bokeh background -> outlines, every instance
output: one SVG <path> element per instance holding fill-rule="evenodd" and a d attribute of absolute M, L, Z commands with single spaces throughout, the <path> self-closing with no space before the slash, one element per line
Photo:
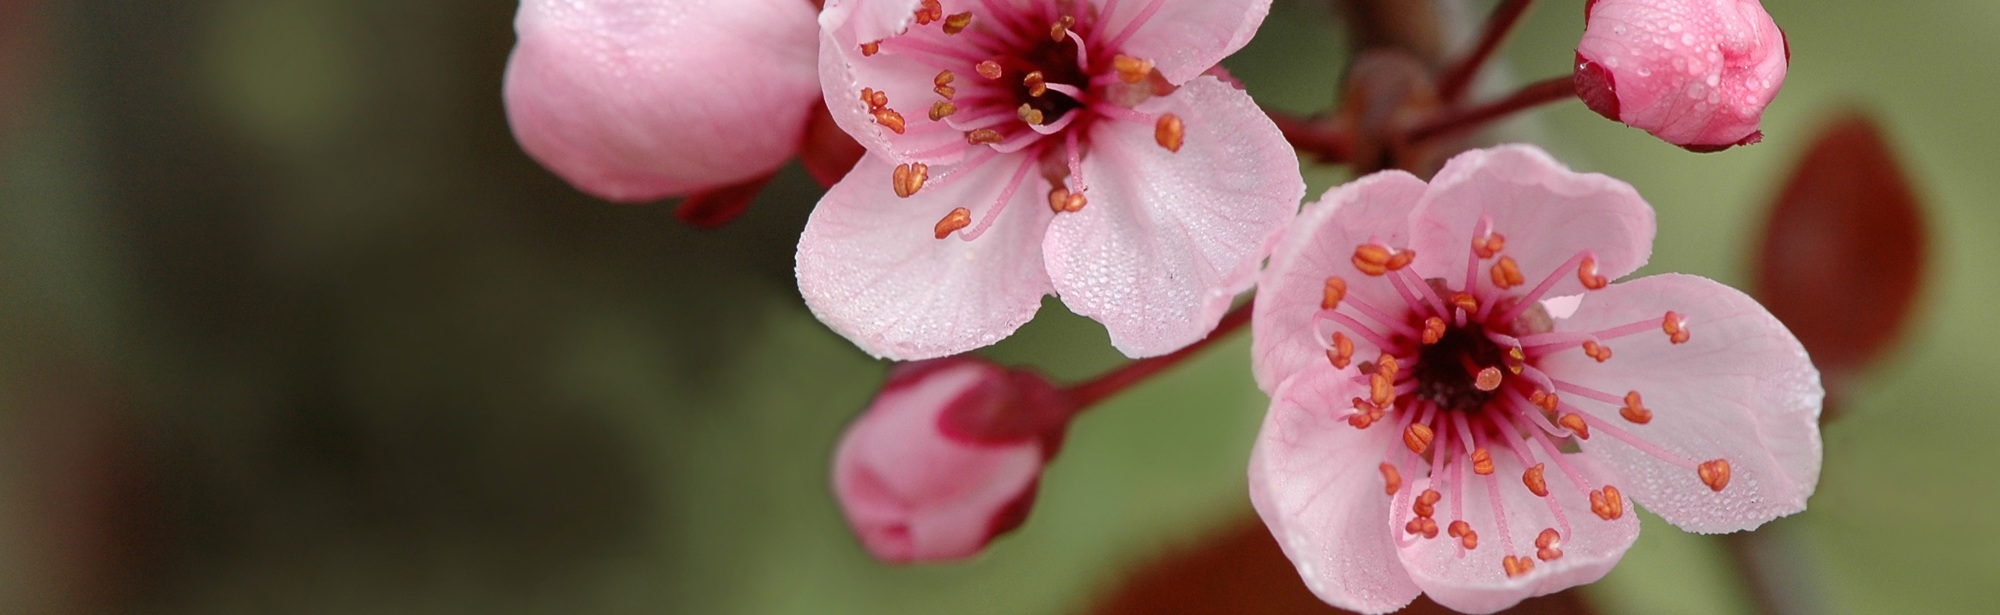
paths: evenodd
<path fill-rule="evenodd" d="M 908 569 L 875 565 L 848 535 L 827 488 L 828 458 L 842 425 L 862 407 L 886 369 L 816 323 L 798 299 L 790 269 L 794 243 L 818 189 L 793 168 L 733 226 L 705 233 L 675 222 L 669 204 L 618 207 L 581 196 L 528 160 L 511 142 L 498 96 L 515 3 L 490 0 L 0 0 L 0 613 L 1056 613 L 1088 611 L 1141 571 L 1240 527 L 1249 514 L 1243 466 L 1265 403 L 1248 377 L 1246 338 L 1233 341 L 1093 411 L 1076 424 L 1027 525 L 970 564 Z M 1662 214 L 1651 271 L 1687 271 L 1745 286 L 1770 203 L 1817 128 L 1843 110 L 1864 109 L 1878 118 L 1924 202 L 1931 268 L 1907 336 L 1861 380 L 1841 419 L 1825 428 L 1825 474 L 1807 513 L 1769 525 L 1758 541 L 1806 609 L 1840 613 L 1985 611 L 2000 598 L 2000 377 L 2000 274 L 2000 138 L 1991 109 L 2000 92 L 2000 4 L 1987 0 L 1766 0 L 1795 52 L 1788 84 L 1766 120 L 1767 143 L 1718 155 L 1692 156 L 1566 103 L 1504 129 L 1545 144 L 1574 166 L 1630 180 Z M 1640 541 L 1610 578 L 1581 592 L 1600 612 L 1751 612 L 1752 602 L 1722 540 L 1684 534 L 1648 516 Z M 1329 105 L 1345 60 L 1344 34 L 1318 0 L 1279 0 L 1259 39 L 1227 64 L 1266 105 L 1304 114 Z M 1099 327 L 1048 302 L 1041 318 L 985 354 L 1075 380 L 1120 363 Z M 1581 28 L 1582 0 L 1540 2 L 1506 51 L 1504 82 L 1563 74 Z M 1339 169 L 1308 169 L 1314 195 L 1344 178 Z M 1489 1 L 1457 7 L 1475 18 Z"/>

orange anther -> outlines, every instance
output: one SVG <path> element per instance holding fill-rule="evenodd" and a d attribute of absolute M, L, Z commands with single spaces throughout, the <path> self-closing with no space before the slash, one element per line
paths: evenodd
<path fill-rule="evenodd" d="M 1476 313 L 1479 308 L 1479 302 L 1475 297 L 1468 293 L 1461 292 L 1452 295 L 1449 300 L 1450 304 L 1468 314 Z"/>
<path fill-rule="evenodd" d="M 859 46 L 861 54 L 865 57 L 871 57 L 879 53 L 880 47 L 880 41 L 863 43 Z"/>
<path fill-rule="evenodd" d="M 930 120 L 934 122 L 939 121 L 956 113 L 958 109 L 952 102 L 946 101 L 935 101 L 929 111 L 928 116 Z"/>
<path fill-rule="evenodd" d="M 1612 351 L 1610 347 L 1593 340 L 1586 340 L 1582 347 L 1585 354 L 1600 363 L 1607 361 L 1612 357 Z"/>
<path fill-rule="evenodd" d="M 1023 84 L 1028 90 L 1030 95 L 1034 97 L 1040 97 L 1046 94 L 1048 90 L 1044 74 L 1040 71 L 1031 71 L 1023 79 Z"/>
<path fill-rule="evenodd" d="M 1526 557 L 1517 557 L 1509 555 L 1503 558 L 1503 568 L 1509 578 L 1519 577 L 1530 573 L 1534 567 L 1534 560 Z"/>
<path fill-rule="evenodd" d="M 955 88 L 949 84 L 955 82 L 955 74 L 948 70 L 943 70 L 934 79 L 934 92 L 947 99 L 951 99 L 955 94 Z"/>
<path fill-rule="evenodd" d="M 1177 153 L 1184 144 L 1185 134 L 1185 127 L 1182 119 L 1172 113 L 1161 115 L 1156 123 L 1155 136 L 1157 144 L 1171 152 Z"/>
<path fill-rule="evenodd" d="M 1477 256 L 1482 259 L 1491 258 L 1501 251 L 1505 244 L 1505 236 L 1498 233 L 1489 233 L 1484 237 L 1474 237 L 1471 243 L 1472 249 Z"/>
<path fill-rule="evenodd" d="M 1425 452 L 1433 440 L 1434 434 L 1429 426 L 1419 423 L 1413 423 L 1406 428 L 1404 435 L 1404 441 L 1407 447 L 1414 453 L 1421 454 Z"/>
<path fill-rule="evenodd" d="M 966 133 L 968 143 L 975 145 L 997 143 L 1001 141 L 1002 137 L 998 131 L 988 128 L 980 128 Z"/>
<path fill-rule="evenodd" d="M 1683 317 L 1673 311 L 1668 311 L 1662 321 L 1662 328 L 1672 344 L 1679 344 L 1686 343 L 1690 338 L 1690 332 L 1685 325 Z"/>
<path fill-rule="evenodd" d="M 1560 534 L 1553 528 L 1545 528 L 1538 536 L 1535 542 L 1537 549 L 1537 558 L 1543 561 L 1550 561 L 1562 557 L 1563 553 L 1557 546 L 1560 542 Z"/>
<path fill-rule="evenodd" d="M 1594 257 L 1585 257 L 1581 262 L 1578 269 L 1578 277 L 1581 284 L 1587 289 L 1594 290 L 1605 288 L 1609 281 L 1605 277 L 1597 274 L 1597 266 Z"/>
<path fill-rule="evenodd" d="M 1451 537 L 1458 538 L 1463 548 L 1467 550 L 1476 550 L 1478 543 L 1477 533 L 1469 527 L 1469 523 L 1462 520 L 1455 520 L 1450 523 L 1448 533 Z"/>
<path fill-rule="evenodd" d="M 925 184 L 927 180 L 927 165 L 920 163 L 905 163 L 895 168 L 892 174 L 892 188 L 899 197 L 906 198 L 918 192 Z"/>
<path fill-rule="evenodd" d="M 1477 475 L 1490 475 L 1494 473 L 1495 469 L 1495 464 L 1488 449 L 1482 447 L 1474 450 L 1471 457 L 1473 470 Z"/>
<path fill-rule="evenodd" d="M 1388 248 L 1374 244 L 1364 244 L 1357 247 L 1351 261 L 1355 268 L 1370 276 L 1380 276 L 1386 274 L 1389 270 L 1389 263 L 1394 255 Z"/>
<path fill-rule="evenodd" d="M 1438 527 L 1435 521 L 1428 517 L 1418 517 L 1413 519 L 1406 524 L 1405 529 L 1408 534 L 1422 534 L 1426 539 L 1435 538 L 1438 533 Z"/>
<path fill-rule="evenodd" d="M 1370 391 L 1370 401 L 1378 406 L 1385 407 L 1391 406 L 1395 400 L 1392 377 L 1386 373 L 1379 371 L 1369 377 Z"/>
<path fill-rule="evenodd" d="M 1499 368 L 1489 366 L 1481 369 L 1475 376 L 1474 387 L 1481 391 L 1490 392 L 1499 388 L 1505 378 Z"/>
<path fill-rule="evenodd" d="M 1502 289 L 1509 289 L 1524 284 L 1525 280 L 1516 262 L 1509 256 L 1502 256 L 1499 261 L 1490 268 L 1490 278 L 1496 287 Z"/>
<path fill-rule="evenodd" d="M 992 60 L 986 60 L 975 65 L 975 71 L 981 76 L 990 80 L 999 79 L 1003 74 L 1002 68 L 1000 64 Z"/>
<path fill-rule="evenodd" d="M 1151 61 L 1120 54 L 1113 58 L 1113 67 L 1121 81 L 1128 84 L 1136 84 L 1144 80 L 1154 70 L 1154 65 Z"/>
<path fill-rule="evenodd" d="M 1333 276 L 1326 279 L 1323 292 L 1323 298 L 1320 309 L 1329 310 L 1336 309 L 1347 293 L 1347 285 L 1343 278 Z"/>
<path fill-rule="evenodd" d="M 871 113 L 877 123 L 897 134 L 903 134 L 905 130 L 905 120 L 899 113 L 891 109 L 881 108 L 872 111 Z"/>
<path fill-rule="evenodd" d="M 1590 436 L 1588 425 L 1581 415 L 1571 413 L 1565 413 L 1558 419 L 1557 423 L 1561 426 L 1571 431 L 1581 440 L 1588 440 Z"/>
<path fill-rule="evenodd" d="M 1388 269 L 1392 271 L 1400 270 L 1406 268 L 1414 259 L 1417 253 L 1413 250 L 1403 250 L 1395 253 L 1386 264 Z"/>
<path fill-rule="evenodd" d="M 1062 42 L 1067 39 L 1070 28 L 1074 26 L 1074 17 L 1065 15 L 1058 18 L 1056 22 L 1050 26 L 1050 37 L 1053 42 Z"/>
<path fill-rule="evenodd" d="M 1534 405 L 1546 411 L 1553 412 L 1559 403 L 1559 398 L 1556 393 L 1539 390 L 1534 390 L 1529 397 L 1529 401 Z"/>
<path fill-rule="evenodd" d="M 965 30 L 971 23 L 973 19 L 973 14 L 968 11 L 947 16 L 944 21 L 943 32 L 948 35 L 955 35 Z"/>
<path fill-rule="evenodd" d="M 937 223 L 934 228 L 935 237 L 940 240 L 946 238 L 952 233 L 965 228 L 970 225 L 971 217 L 968 209 L 962 207 L 954 209 Z"/>
<path fill-rule="evenodd" d="M 1017 108 L 1017 117 L 1024 122 L 1031 125 L 1043 125 L 1045 118 L 1043 112 L 1029 104 L 1023 103 Z"/>
<path fill-rule="evenodd" d="M 1400 370 L 1400 366 L 1399 362 L 1393 355 L 1383 354 L 1376 360 L 1377 371 L 1383 373 L 1392 378 L 1398 374 Z"/>
<path fill-rule="evenodd" d="M 1592 512 L 1604 520 L 1614 520 L 1622 517 L 1624 506 L 1621 493 L 1614 487 L 1607 484 L 1602 490 L 1593 490 L 1589 494 Z"/>
<path fill-rule="evenodd" d="M 1421 342 L 1425 345 L 1430 345 L 1438 343 L 1442 338 L 1446 332 L 1446 323 L 1439 317 L 1433 316 L 1425 319 Z"/>
<path fill-rule="evenodd" d="M 1547 497 L 1549 493 L 1544 476 L 1545 464 L 1537 463 L 1536 465 L 1527 469 L 1523 476 L 1523 482 L 1530 491 L 1538 497 Z"/>
<path fill-rule="evenodd" d="M 1400 490 L 1402 482 L 1399 472 L 1395 466 L 1385 462 L 1380 464 L 1379 469 L 1383 477 L 1385 484 L 1385 494 L 1391 496 Z"/>
<path fill-rule="evenodd" d="M 927 25 L 943 18 L 943 9 L 939 0 L 922 0 L 921 4 L 915 12 L 915 18 L 918 25 Z"/>
<path fill-rule="evenodd" d="M 1627 420 L 1635 424 L 1648 424 L 1652 418 L 1653 413 L 1643 406 L 1641 395 L 1636 391 L 1630 391 L 1624 398 L 1625 405 L 1620 410 L 1620 415 Z"/>
<path fill-rule="evenodd" d="M 1509 372 L 1516 374 L 1523 373 L 1525 366 L 1525 356 L 1523 350 L 1517 346 L 1509 347 L 1503 355 L 1503 363 Z"/>
<path fill-rule="evenodd" d="M 1435 512 L 1435 505 L 1441 498 L 1441 494 L 1433 489 L 1426 489 L 1413 501 L 1412 511 L 1416 516 L 1428 518 L 1433 516 Z"/>
<path fill-rule="evenodd" d="M 1356 413 L 1348 415 L 1346 420 L 1350 426 L 1356 429 L 1365 429 L 1371 426 L 1375 420 L 1371 414 L 1357 409 Z M 1364 399 L 1363 403 L 1366 403 Z"/>
<path fill-rule="evenodd" d="M 871 111 L 883 107 L 887 102 L 886 94 L 867 87 L 863 87 L 859 94 L 859 99 L 867 105 Z"/>
<path fill-rule="evenodd" d="M 1731 470 L 1729 462 L 1724 459 L 1715 459 L 1698 465 L 1698 473 L 1703 483 L 1710 487 L 1714 491 L 1719 492 L 1727 486 L 1731 477 Z"/>
<path fill-rule="evenodd" d="M 1332 337 L 1333 348 L 1326 351 L 1330 363 L 1337 369 L 1344 369 L 1349 366 L 1354 350 L 1352 341 L 1342 332 L 1335 332 Z"/>

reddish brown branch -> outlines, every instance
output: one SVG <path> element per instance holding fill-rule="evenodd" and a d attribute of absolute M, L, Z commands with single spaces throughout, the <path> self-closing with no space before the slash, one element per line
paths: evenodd
<path fill-rule="evenodd" d="M 1480 70 L 1504 41 L 1532 4 L 1534 0 L 1502 0 L 1489 18 L 1478 42 L 1472 50 L 1443 73 L 1439 80 L 1439 97 L 1448 103 L 1454 103 L 1461 100 Z"/>
<path fill-rule="evenodd" d="M 1079 413 L 1091 406 L 1110 398 L 1132 386 L 1141 383 L 1162 371 L 1180 363 L 1241 328 L 1250 321 L 1253 303 L 1246 302 L 1224 315 L 1214 330 L 1205 338 L 1170 354 L 1133 361 L 1070 388 L 1069 392 Z"/>
<path fill-rule="evenodd" d="M 1517 112 L 1542 105 L 1576 98 L 1572 77 L 1563 76 L 1530 84 L 1501 100 L 1482 105 L 1446 111 L 1412 128 L 1405 133 L 1405 142 L 1411 144 L 1475 130 Z"/>

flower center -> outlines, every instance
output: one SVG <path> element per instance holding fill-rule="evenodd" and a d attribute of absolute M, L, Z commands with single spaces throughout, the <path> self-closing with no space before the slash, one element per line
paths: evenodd
<path fill-rule="evenodd" d="M 914 63 L 931 78 L 929 92 L 864 88 L 858 93 L 876 122 L 900 139 L 920 140 L 927 148 L 912 155 L 921 160 L 965 151 L 963 158 L 933 180 L 929 165 L 915 161 L 898 165 L 891 179 L 896 195 L 906 198 L 1009 154 L 1019 154 L 1016 172 L 995 204 L 980 216 L 965 206 L 954 209 L 935 225 L 938 240 L 957 233 L 965 240 L 977 238 L 1036 168 L 1049 185 L 1048 204 L 1056 214 L 1077 212 L 1088 203 L 1080 166 L 1088 147 L 1088 126 L 1099 120 L 1141 121 L 1155 126 L 1159 146 L 1177 152 L 1184 136 L 1183 120 L 1170 113 L 1154 116 L 1131 110 L 1142 101 L 1174 90 L 1148 61 L 1115 52 L 1160 9 L 1161 1 L 1094 4 L 1077 0 L 1014 1 L 923 0 L 908 31 L 860 46 L 863 59 L 900 62 L 902 71 Z M 907 118 L 902 110 L 910 99 L 928 100 L 927 121 Z"/>
<path fill-rule="evenodd" d="M 1612 412 L 1634 427 L 1651 423 L 1653 413 L 1637 390 L 1619 396 L 1546 372 L 1543 359 L 1559 352 L 1581 352 L 1601 364 L 1612 359 L 1611 342 L 1656 330 L 1663 333 L 1670 347 L 1690 340 L 1686 317 L 1676 313 L 1593 332 L 1557 332 L 1541 300 L 1570 274 L 1588 291 L 1607 287 L 1591 251 L 1579 252 L 1529 290 L 1517 260 L 1505 253 L 1506 237 L 1492 230 L 1491 219 L 1481 219 L 1475 227 L 1462 285 L 1444 278 L 1422 279 L 1410 267 L 1419 255 L 1374 241 L 1356 247 L 1351 263 L 1366 276 L 1353 283 L 1390 286 L 1401 303 L 1377 306 L 1361 295 L 1350 295 L 1348 279 L 1329 277 L 1315 322 L 1335 325 L 1324 343 L 1328 360 L 1344 375 L 1367 387 L 1367 398 L 1354 398 L 1346 421 L 1358 430 L 1392 422 L 1402 444 L 1385 454 L 1380 469 L 1402 533 L 1397 542 L 1436 538 L 1442 527 L 1456 543 L 1462 557 L 1480 547 L 1480 531 L 1498 532 L 1501 570 L 1509 577 L 1529 574 L 1537 563 L 1561 558 L 1561 543 L 1572 529 L 1553 497 L 1546 469 L 1552 464 L 1589 502 L 1593 513 L 1607 523 L 1624 516 L 1623 494 L 1568 461 L 1594 433 L 1607 435 L 1650 455 L 1693 472 L 1713 490 L 1722 491 L 1731 476 L 1726 459 L 1696 463 L 1653 445 L 1602 416 Z M 1532 542 L 1515 542 L 1498 494 L 1497 458 L 1504 455 L 1519 461 L 1521 486 L 1546 503 L 1559 527 L 1544 528 Z M 1478 527 L 1466 520 L 1463 507 L 1483 499 L 1492 507 L 1493 527 Z M 1370 343 L 1380 353 L 1374 360 L 1355 362 L 1358 342 Z M 1403 481 L 1404 474 L 1429 480 L 1417 494 L 1419 480 Z M 1483 481 L 1485 494 L 1473 495 L 1472 488 Z"/>

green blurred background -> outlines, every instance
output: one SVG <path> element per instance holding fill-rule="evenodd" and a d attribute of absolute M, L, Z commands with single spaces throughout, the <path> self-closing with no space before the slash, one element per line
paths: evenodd
<path fill-rule="evenodd" d="M 0 0 L 0 420 L 0 613 L 1057 613 L 1084 610 L 1143 563 L 1183 548 L 1248 515 L 1243 466 L 1265 402 L 1250 380 L 1242 338 L 1092 412 L 1076 425 L 1027 525 L 971 564 L 903 570 L 875 565 L 848 535 L 827 488 L 827 460 L 842 425 L 864 405 L 885 369 L 818 325 L 799 301 L 791 274 L 791 251 L 817 189 L 793 168 L 735 225 L 703 233 L 676 223 L 668 206 L 612 206 L 579 195 L 529 161 L 511 142 L 497 94 L 516 4 L 496 1 L 322 0 Z M 1787 87 L 1766 119 L 1766 144 L 1717 155 L 1692 156 L 1567 103 L 1505 129 L 1545 144 L 1573 166 L 1630 180 L 1662 213 L 1652 271 L 1687 271 L 1745 285 L 1754 241 L 1779 182 L 1817 127 L 1843 108 L 1875 111 L 1928 203 L 1933 269 L 1909 337 L 1864 382 L 1845 419 L 1826 428 L 1825 474 L 1807 513 L 1767 527 L 1787 550 L 1785 580 L 1829 612 L 1982 612 L 2000 598 L 1999 411 L 1999 243 L 2000 145 L 1991 108 L 2000 95 L 2000 4 L 1989 0 L 1766 0 L 1795 52 Z M 1751 607 L 1718 539 L 1685 535 L 1652 518 L 1621 567 L 1585 594 L 1606 612 L 1747 612 Z M 1320 1 L 1279 0 L 1259 39 L 1227 64 L 1266 105 L 1306 113 L 1329 103 L 1344 59 L 1343 36 Z M 1049 302 L 1041 318 L 986 354 L 1073 380 L 1119 364 L 1101 329 Z M 1541 2 L 1507 50 L 1513 80 L 1563 74 L 1581 28 L 1582 0 Z M 1336 168 L 1307 170 L 1313 194 L 1344 178 Z"/>

